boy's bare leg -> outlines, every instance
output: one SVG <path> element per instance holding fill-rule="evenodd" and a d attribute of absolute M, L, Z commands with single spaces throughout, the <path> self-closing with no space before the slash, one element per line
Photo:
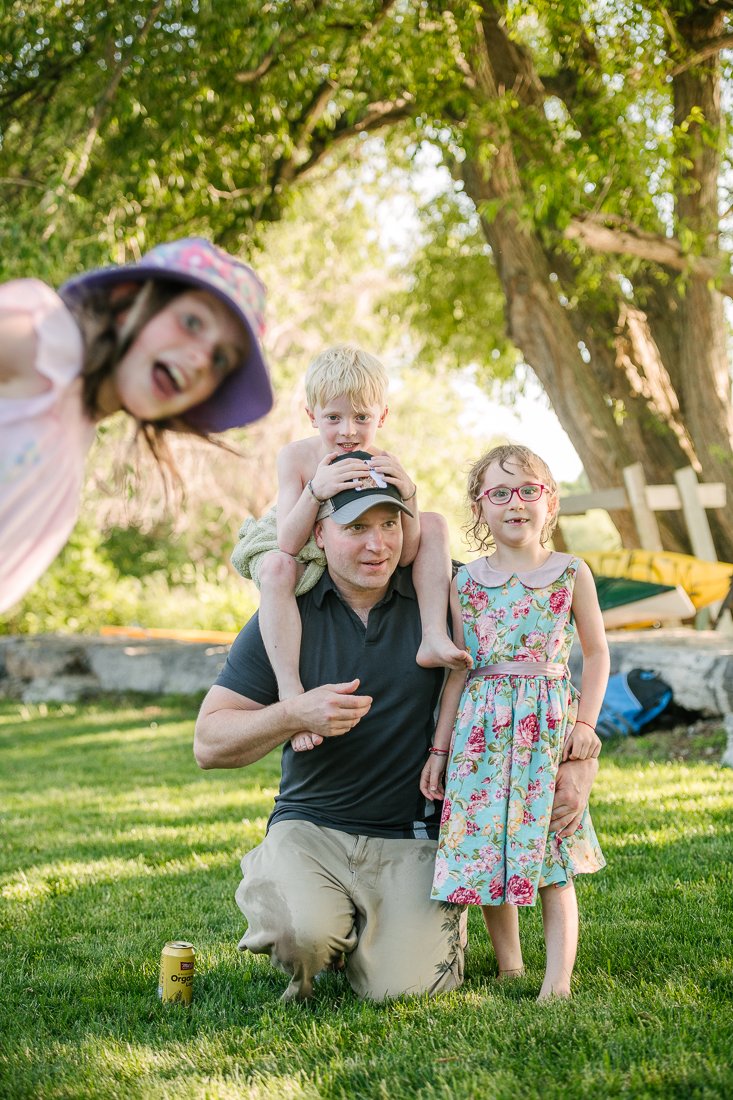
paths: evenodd
<path fill-rule="evenodd" d="M 413 580 L 420 610 L 422 625 L 422 640 L 416 657 L 417 663 L 423 667 L 470 668 L 471 662 L 467 652 L 454 644 L 449 635 L 447 626 L 449 593 L 451 577 L 451 563 L 447 522 L 438 513 L 420 513 L 420 544 L 413 566 Z"/>
<path fill-rule="evenodd" d="M 564 887 L 548 886 L 539 890 L 542 907 L 544 935 L 546 948 L 546 970 L 543 983 L 538 997 L 539 1001 L 554 997 L 567 998 L 571 997 L 571 978 L 576 957 L 578 940 L 578 910 L 574 884 L 571 880 Z"/>
<path fill-rule="evenodd" d="M 303 567 L 290 555 L 277 551 L 271 551 L 264 556 L 260 569 L 260 585 L 261 597 L 259 613 L 259 624 L 264 646 L 277 679 L 280 700 L 294 697 L 304 691 L 299 672 L 300 650 L 302 632 L 300 618 L 295 597 L 295 588 Z M 322 743 L 321 736 L 304 732 L 291 739 L 294 750 L 299 751 L 313 748 Z"/>
<path fill-rule="evenodd" d="M 519 934 L 518 911 L 516 906 L 504 904 L 495 906 L 481 906 L 483 917 L 492 942 L 497 961 L 499 979 L 504 980 L 522 976 L 524 969 Z"/>

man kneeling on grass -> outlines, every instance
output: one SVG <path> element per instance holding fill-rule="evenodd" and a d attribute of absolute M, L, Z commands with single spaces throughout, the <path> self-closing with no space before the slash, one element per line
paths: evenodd
<path fill-rule="evenodd" d="M 409 512 L 395 488 L 374 486 L 343 491 L 321 507 L 314 534 L 327 559 L 327 569 L 315 588 L 298 600 L 303 629 L 300 664 L 304 694 L 278 702 L 276 679 L 266 655 L 255 615 L 236 638 L 223 671 L 205 699 L 196 726 L 194 753 L 201 768 L 244 768 L 283 744 L 281 783 L 264 841 L 242 859 L 243 878 L 235 897 L 249 924 L 239 948 L 269 955 L 272 963 L 291 977 L 282 999 L 304 999 L 312 994 L 314 977 L 327 967 L 342 969 L 357 995 L 379 1000 L 396 995 L 444 992 L 458 987 L 464 978 L 465 914 L 460 908 L 429 900 L 441 806 L 426 801 L 419 792 L 419 778 L 430 746 L 443 671 L 419 667 L 415 659 L 421 640 L 421 622 L 409 568 L 397 568 L 402 544 L 401 511 Z M 578 825 L 595 773 L 591 761 L 562 765 L 558 778 L 552 827 L 571 832 Z M 308 752 L 294 752 L 289 739 L 304 731 L 325 740 Z"/>

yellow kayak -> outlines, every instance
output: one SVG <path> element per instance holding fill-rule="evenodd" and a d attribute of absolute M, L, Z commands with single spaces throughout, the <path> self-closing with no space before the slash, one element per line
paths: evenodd
<path fill-rule="evenodd" d="M 660 552 L 640 550 L 620 550 L 591 552 L 581 555 L 596 575 L 610 577 L 621 577 L 671 586 L 681 586 L 687 593 L 696 609 L 700 609 L 725 598 L 733 582 L 733 563 L 704 561 L 693 556 L 670 552 Z"/>

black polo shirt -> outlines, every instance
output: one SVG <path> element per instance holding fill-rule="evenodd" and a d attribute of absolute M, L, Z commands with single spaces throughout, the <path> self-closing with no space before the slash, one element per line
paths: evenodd
<path fill-rule="evenodd" d="M 367 628 L 341 598 L 327 571 L 311 591 L 298 599 L 303 631 L 299 671 L 305 689 L 360 679 L 359 693 L 374 697 L 370 712 L 345 736 L 328 738 L 314 750 L 294 753 L 288 741 L 283 748 L 281 785 L 269 823 L 300 818 L 353 834 L 388 837 L 437 837 L 440 805 L 425 801 L 417 786 L 434 730 L 434 714 L 444 676 L 441 669 L 422 669 L 414 659 L 421 640 L 421 621 L 409 568 L 397 569 L 385 598 L 370 610 Z M 266 655 L 256 614 L 245 626 L 234 643 L 216 683 L 266 706 L 278 700 L 276 679 Z"/>

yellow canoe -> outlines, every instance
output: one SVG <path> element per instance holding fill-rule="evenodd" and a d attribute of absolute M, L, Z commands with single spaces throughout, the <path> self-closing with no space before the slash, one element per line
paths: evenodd
<path fill-rule="evenodd" d="M 725 598 L 733 582 L 733 563 L 704 561 L 693 556 L 670 552 L 658 552 L 641 550 L 592 551 L 581 555 L 594 573 L 601 576 L 626 578 L 673 586 L 682 586 L 698 610 Z"/>

